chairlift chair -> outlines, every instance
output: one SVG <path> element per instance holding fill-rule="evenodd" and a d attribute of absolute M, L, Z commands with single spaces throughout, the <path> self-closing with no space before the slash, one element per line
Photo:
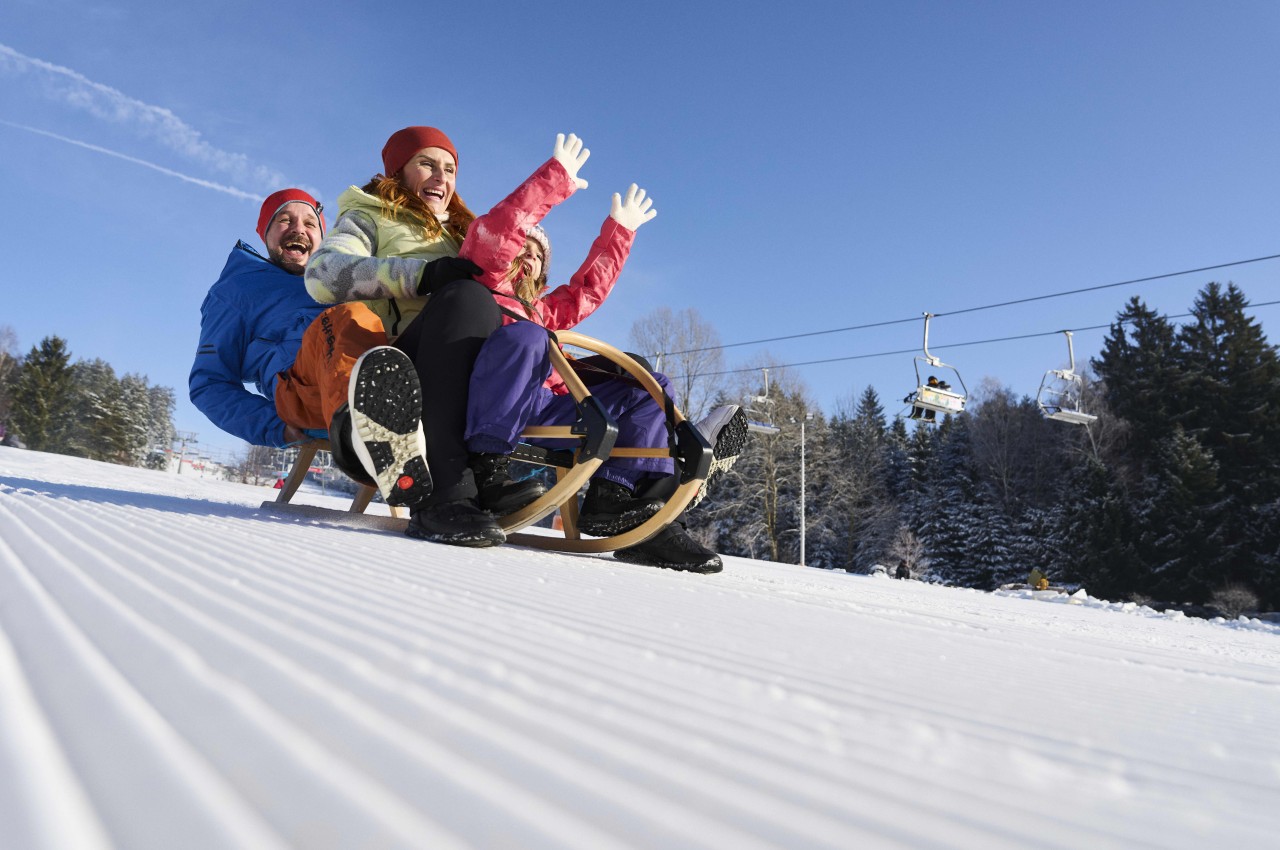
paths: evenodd
<path fill-rule="evenodd" d="M 923 356 L 916 356 L 914 360 L 917 388 L 904 399 L 910 404 L 910 418 L 927 423 L 936 422 L 934 414 L 957 414 L 963 412 L 967 395 L 967 389 L 957 368 L 944 363 L 928 351 L 929 322 L 933 315 L 925 311 L 924 318 Z M 945 370 L 953 374 L 960 387 L 960 392 L 949 386 L 941 386 L 944 382 L 939 380 L 939 386 L 931 386 L 926 378 L 922 377 L 922 363 L 930 373 Z"/>
<path fill-rule="evenodd" d="M 601 553 L 641 543 L 670 523 L 693 501 L 709 472 L 712 460 L 712 445 L 684 416 L 644 366 L 627 354 L 603 342 L 573 331 L 559 331 L 548 335 L 552 364 L 578 405 L 579 417 L 572 426 L 528 426 L 511 458 L 555 469 L 556 481 L 543 496 L 516 512 L 497 518 L 509 542 L 544 549 L 582 553 Z M 577 531 L 578 493 L 608 457 L 672 457 L 676 475 L 659 483 L 667 500 L 661 510 L 634 529 L 606 538 L 585 538 Z M 666 413 L 669 437 L 667 447 L 616 446 L 618 427 L 580 377 L 562 350 L 562 345 L 601 355 L 639 383 Z M 401 516 L 370 516 L 362 514 L 375 492 L 371 486 L 362 489 L 348 512 L 288 503 L 307 468 L 300 459 L 275 500 L 263 502 L 262 508 L 270 512 L 336 520 L 347 524 L 403 531 L 408 520 Z M 520 531 L 558 510 L 561 515 L 561 536 Z M 324 441 L 306 445 L 299 454 L 308 465 L 316 449 L 325 447 Z"/>
<path fill-rule="evenodd" d="M 1097 420 L 1097 415 L 1088 414 L 1082 408 L 1083 378 L 1074 371 L 1074 358 L 1073 335 L 1071 331 L 1062 330 L 1067 339 L 1069 358 L 1069 367 L 1064 370 L 1050 370 L 1046 372 L 1037 394 L 1037 404 L 1043 415 L 1047 418 L 1072 424 L 1088 425 Z"/>
<path fill-rule="evenodd" d="M 763 395 L 750 396 L 745 400 L 744 412 L 748 417 L 747 427 L 750 432 L 769 435 L 780 433 L 781 429 L 772 422 L 774 400 L 769 395 L 768 368 L 762 369 L 764 381 L 764 390 Z"/>

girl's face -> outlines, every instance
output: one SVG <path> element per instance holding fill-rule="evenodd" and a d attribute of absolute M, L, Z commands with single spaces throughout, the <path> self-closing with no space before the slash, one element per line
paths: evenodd
<path fill-rule="evenodd" d="M 540 278 L 543 272 L 544 262 L 541 246 L 533 240 L 527 239 L 523 248 L 517 258 L 520 268 L 520 278 L 524 280 L 536 280 Z"/>
<path fill-rule="evenodd" d="M 456 164 L 452 155 L 446 150 L 436 147 L 427 147 L 415 153 L 401 171 L 401 181 L 408 192 L 421 198 L 432 212 L 439 215 L 445 212 L 455 193 L 456 179 Z"/>

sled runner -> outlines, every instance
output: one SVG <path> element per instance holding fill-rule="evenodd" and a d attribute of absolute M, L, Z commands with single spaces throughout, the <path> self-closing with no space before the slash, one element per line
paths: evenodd
<path fill-rule="evenodd" d="M 261 506 L 262 510 L 280 515 L 289 515 L 318 518 L 342 518 L 353 524 L 403 530 L 408 515 L 402 508 L 390 507 L 391 516 L 372 515 L 365 512 L 377 491 L 374 486 L 361 483 L 347 512 L 315 506 L 291 503 L 292 499 L 308 473 L 315 455 L 320 451 L 332 451 L 329 440 L 317 439 L 298 445 L 298 454 L 287 475 L 281 483 L 275 500 L 264 501 Z"/>
<path fill-rule="evenodd" d="M 712 446 L 682 414 L 647 369 L 632 357 L 603 342 L 569 330 L 549 334 L 552 367 L 562 379 L 578 406 L 578 417 L 574 425 L 528 427 L 511 459 L 552 468 L 557 480 L 541 497 L 523 508 L 498 519 L 509 542 L 544 549 L 583 553 L 601 553 L 641 543 L 673 521 L 694 500 L 712 465 Z M 584 537 L 578 530 L 578 493 L 607 458 L 673 457 L 676 475 L 661 481 L 653 495 L 666 498 L 663 508 L 636 528 L 606 538 Z M 611 380 L 635 380 L 666 413 L 669 445 L 657 448 L 617 445 L 618 427 L 578 374 L 584 367 L 575 364 L 561 351 L 562 345 L 600 355 L 618 367 L 619 374 L 606 373 Z M 289 503 L 305 475 L 316 450 L 328 447 L 326 440 L 305 444 L 275 500 L 262 503 L 262 509 L 273 514 L 310 517 L 354 525 L 404 531 L 407 520 L 400 516 L 373 516 L 363 514 L 376 490 L 364 485 L 348 512 Z M 558 510 L 562 521 L 559 535 L 526 533 L 520 531 Z"/>

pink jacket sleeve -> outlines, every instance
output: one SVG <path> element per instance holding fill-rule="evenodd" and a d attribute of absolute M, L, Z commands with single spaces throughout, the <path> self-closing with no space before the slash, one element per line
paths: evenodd
<path fill-rule="evenodd" d="M 568 283 L 555 288 L 540 299 L 536 306 L 545 327 L 553 331 L 572 328 L 592 314 L 605 300 L 615 284 L 628 257 L 636 235 L 610 217 L 606 217 L 585 261 Z"/>
<path fill-rule="evenodd" d="M 553 158 L 541 166 L 513 192 L 487 212 L 474 220 L 459 252 L 460 257 L 471 260 L 481 267 L 484 272 L 476 278 L 499 295 L 514 296 L 513 288 L 503 277 L 522 248 L 530 228 L 541 221 L 552 207 L 566 199 L 575 191 L 576 185 L 560 163 Z"/>

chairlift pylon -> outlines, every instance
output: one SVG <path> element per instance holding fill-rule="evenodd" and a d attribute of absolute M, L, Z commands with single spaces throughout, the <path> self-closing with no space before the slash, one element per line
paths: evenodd
<path fill-rule="evenodd" d="M 1037 396 L 1037 404 L 1043 415 L 1047 418 L 1072 424 L 1088 425 L 1095 421 L 1098 417 L 1083 411 L 1082 404 L 1083 379 L 1075 370 L 1073 335 L 1070 330 L 1063 330 L 1068 345 L 1069 367 L 1065 370 L 1048 370 L 1042 380 Z"/>
<path fill-rule="evenodd" d="M 937 413 L 952 414 L 963 412 L 968 391 L 957 368 L 944 363 L 928 351 L 929 324 L 933 314 L 924 311 L 923 355 L 914 358 L 917 388 L 903 399 L 910 405 L 909 417 L 925 423 L 935 423 Z M 929 372 L 948 371 L 953 374 L 961 389 L 957 392 L 950 383 L 940 379 L 934 374 L 929 374 L 927 378 L 923 378 L 921 368 L 923 363 Z"/>

